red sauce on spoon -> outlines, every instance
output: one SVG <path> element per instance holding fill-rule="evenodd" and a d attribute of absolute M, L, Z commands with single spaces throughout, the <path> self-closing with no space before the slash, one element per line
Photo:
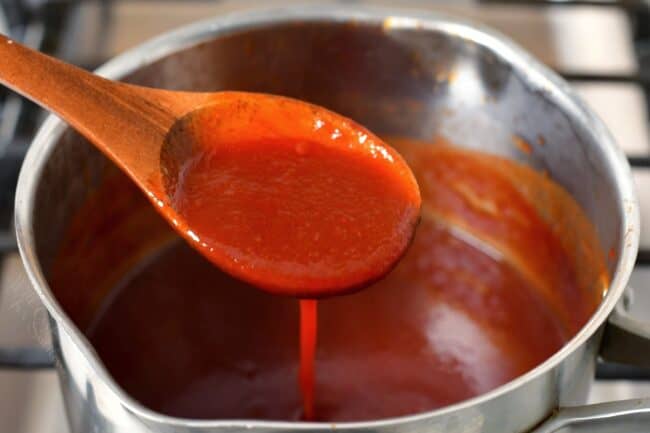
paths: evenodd
<path fill-rule="evenodd" d="M 384 276 L 404 253 L 413 235 L 419 215 L 421 199 L 414 175 L 398 153 L 364 128 L 324 109 L 306 104 L 283 104 L 284 98 L 263 99 L 258 103 L 242 104 L 240 100 L 197 110 L 178 122 L 170 134 L 161 158 L 170 205 L 182 219 L 182 225 L 194 247 L 219 267 L 234 276 L 272 293 L 310 298 L 326 297 L 359 289 Z M 235 109 L 250 112 L 249 116 L 230 116 L 227 122 L 220 122 L 227 112 Z"/>

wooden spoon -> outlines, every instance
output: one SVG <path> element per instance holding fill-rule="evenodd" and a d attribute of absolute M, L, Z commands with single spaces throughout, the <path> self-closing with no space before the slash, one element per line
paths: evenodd
<path fill-rule="evenodd" d="M 419 213 L 420 195 L 414 176 L 398 153 L 353 121 L 317 106 L 284 97 L 242 92 L 195 93 L 146 88 L 110 81 L 40 53 L 0 35 L 0 82 L 59 115 L 117 164 L 147 195 L 153 204 L 186 240 L 216 265 L 235 276 L 272 292 L 307 297 L 322 297 L 360 288 L 386 274 L 404 253 L 412 237 Z"/>

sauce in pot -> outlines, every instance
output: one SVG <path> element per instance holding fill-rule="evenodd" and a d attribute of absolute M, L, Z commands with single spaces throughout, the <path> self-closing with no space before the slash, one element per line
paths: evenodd
<path fill-rule="evenodd" d="M 166 414 L 191 418 L 296 420 L 305 417 L 300 389 L 311 386 L 299 370 L 299 359 L 307 359 L 315 346 L 314 420 L 322 421 L 357 421 L 412 414 L 441 407 L 484 393 L 521 375 L 552 355 L 583 326 L 597 306 L 607 285 L 604 257 L 592 225 L 568 194 L 542 174 L 508 160 L 439 143 L 433 145 L 407 140 L 389 140 L 407 161 L 416 176 L 422 195 L 421 221 L 412 244 L 401 262 L 383 279 L 362 292 L 318 301 L 318 345 L 303 344 L 303 354 L 299 350 L 299 307 L 295 299 L 270 295 L 225 274 L 160 226 L 161 236 L 152 236 L 158 217 L 132 204 L 114 204 L 123 207 L 115 227 L 108 226 L 104 208 L 103 223 L 94 223 L 92 201 L 80 212 L 53 268 L 50 282 L 60 302 L 86 334 L 115 380 L 133 397 L 152 409 Z M 142 229 L 162 247 L 142 260 L 146 247 L 126 258 L 95 250 L 103 235 L 115 242 L 139 236 Z M 109 281 L 101 285 L 92 269 L 104 269 L 113 260 L 122 264 Z M 303 315 L 303 325 L 315 324 L 315 310 L 303 304 L 314 316 Z M 81 241 L 83 232 L 94 233 L 94 247 Z M 76 272 L 81 262 L 88 269 Z"/>

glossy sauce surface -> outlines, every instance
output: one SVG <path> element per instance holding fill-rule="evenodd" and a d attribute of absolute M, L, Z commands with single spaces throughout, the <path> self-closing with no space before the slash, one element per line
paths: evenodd
<path fill-rule="evenodd" d="M 250 94 L 245 103 L 239 100 L 201 109 L 176 124 L 160 157 L 171 207 L 178 213 L 181 232 L 187 233 L 190 243 L 217 266 L 234 276 L 272 293 L 312 298 L 330 296 L 359 289 L 384 276 L 402 256 L 413 236 L 420 210 L 420 195 L 414 176 L 400 155 L 364 128 L 321 108 L 277 97 L 273 98 Z M 235 120 L 227 116 L 234 111 L 238 112 Z"/>
<path fill-rule="evenodd" d="M 563 190 L 539 173 L 497 157 L 458 149 L 442 143 L 435 145 L 395 139 L 393 143 L 415 172 L 423 196 L 422 219 L 410 249 L 399 264 L 386 277 L 362 292 L 319 301 L 315 373 L 315 419 L 322 421 L 369 420 L 416 413 L 448 405 L 484 393 L 524 373 L 548 358 L 578 331 L 597 307 L 607 283 L 603 254 L 589 220 Z M 171 240 L 110 292 L 83 295 L 83 287 L 93 287 L 90 274 L 85 281 L 71 274 L 76 265 L 71 253 L 55 267 L 51 282 L 60 301 L 89 338 L 113 377 L 129 394 L 147 406 L 162 413 L 190 418 L 299 420 L 305 416 L 303 407 L 299 369 L 299 301 L 264 293 L 218 270 L 184 243 Z M 79 223 L 88 226 L 94 224 L 87 215 Z M 64 251 L 74 253 L 74 239 Z M 122 235 L 135 233 L 126 224 Z"/>

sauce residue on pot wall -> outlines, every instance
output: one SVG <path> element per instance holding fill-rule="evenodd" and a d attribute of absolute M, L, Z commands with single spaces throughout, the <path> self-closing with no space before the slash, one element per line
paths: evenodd
<path fill-rule="evenodd" d="M 444 406 L 484 393 L 524 373 L 548 358 L 584 325 L 597 306 L 607 285 L 604 257 L 593 227 L 575 202 L 559 186 L 529 168 L 498 157 L 452 147 L 441 141 L 434 145 L 408 140 L 388 140 L 404 156 L 418 179 L 423 201 L 422 218 L 412 245 L 399 265 L 385 278 L 362 292 L 319 302 L 315 416 L 320 421 L 368 420 L 416 413 Z M 112 212 L 109 200 L 96 209 L 83 208 L 72 226 L 49 278 L 58 300 L 89 339 L 114 378 L 126 392 L 150 408 L 166 414 L 191 418 L 299 420 L 303 413 L 298 378 L 298 301 L 266 294 L 219 271 L 162 227 L 159 235 L 152 236 L 142 212 L 150 206 L 143 200 L 130 211 Z M 160 246 L 117 284 L 114 277 L 102 284 L 110 269 L 122 269 L 153 250 L 144 240 L 158 238 Z M 123 246 L 126 238 L 132 248 L 119 254 L 97 253 L 95 249 L 114 249 Z M 124 179 L 124 189 L 111 185 L 112 193 L 136 194 Z M 79 237 L 96 241 L 78 244 Z M 101 189 L 95 196 L 112 196 Z M 150 210 L 151 222 L 159 218 Z"/>

